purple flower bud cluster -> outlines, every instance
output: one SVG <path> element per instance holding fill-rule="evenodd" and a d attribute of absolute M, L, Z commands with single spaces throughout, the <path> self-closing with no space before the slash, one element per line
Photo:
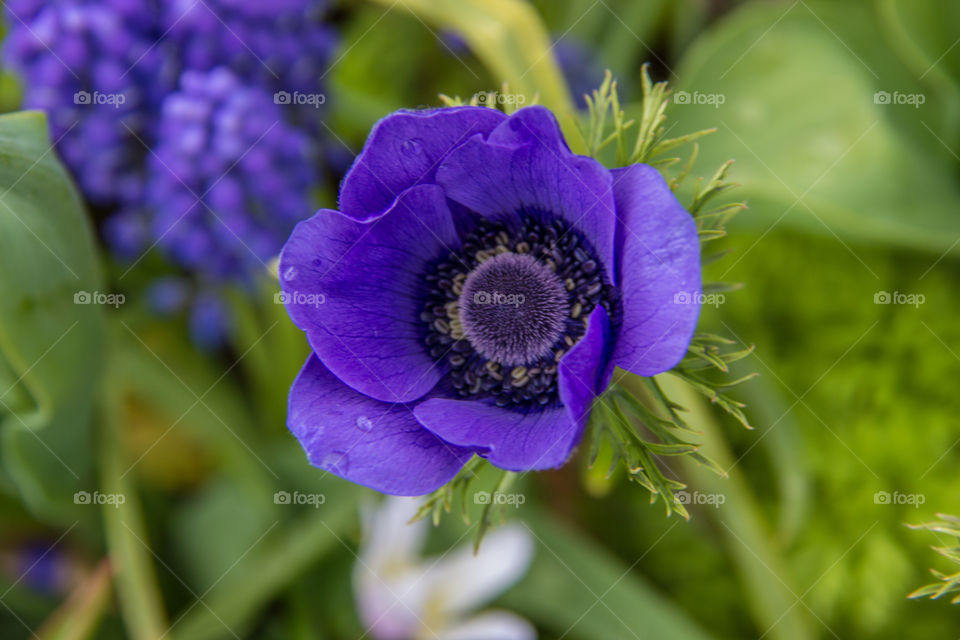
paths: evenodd
<path fill-rule="evenodd" d="M 148 162 L 145 202 L 153 212 L 150 235 L 181 264 L 219 280 L 260 267 L 276 253 L 293 225 L 309 211 L 314 148 L 308 136 L 284 120 L 284 105 L 275 104 L 273 94 L 258 86 L 248 85 L 224 66 L 208 71 L 184 71 L 179 90 L 167 97 L 163 104 L 157 144 Z"/>
<path fill-rule="evenodd" d="M 58 150 L 89 200 L 112 214 L 105 227 L 106 240 L 120 258 L 132 260 L 155 246 L 205 287 L 222 282 L 247 282 L 280 248 L 295 223 L 311 214 L 310 192 L 323 174 L 319 138 L 323 103 L 322 80 L 337 40 L 326 18 L 327 0 L 8 0 L 4 5 L 9 32 L 3 47 L 4 59 L 23 80 L 24 107 L 46 110 Z M 206 294 L 199 292 L 193 306 Z M 226 315 L 203 313 L 210 318 Z"/>
<path fill-rule="evenodd" d="M 185 67 L 198 70 L 209 70 L 219 66 L 227 66 L 251 82 L 280 91 L 316 94 L 319 80 L 324 74 L 336 41 L 333 29 L 322 21 L 327 7 L 325 2 L 296 0 L 170 0 L 164 4 L 162 22 L 168 35 L 180 44 L 178 53 Z"/>
<path fill-rule="evenodd" d="M 149 114 L 156 101 L 175 86 L 176 79 L 172 69 L 166 68 L 154 35 L 131 5 L 140 4 L 123 0 L 91 2 L 84 0 L 61 0 L 43 3 L 32 0 L 10 0 L 4 4 L 10 31 L 4 46 L 4 59 L 24 80 L 24 107 L 44 110 L 48 114 L 54 139 L 65 162 L 74 172 L 86 196 L 97 204 L 133 201 L 141 195 L 142 174 L 141 165 L 146 151 L 136 138 L 148 137 Z"/>

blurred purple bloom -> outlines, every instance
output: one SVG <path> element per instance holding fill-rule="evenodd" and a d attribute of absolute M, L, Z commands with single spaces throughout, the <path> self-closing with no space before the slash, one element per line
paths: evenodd
<path fill-rule="evenodd" d="M 149 139 L 149 115 L 156 101 L 175 84 L 175 73 L 165 60 L 162 47 L 155 46 L 158 34 L 137 8 L 144 3 L 127 0 L 57 0 L 41 3 L 30 0 L 13 0 L 4 4 L 10 30 L 3 49 L 4 59 L 24 79 L 24 106 L 46 111 L 62 157 L 77 177 L 81 187 L 89 199 L 102 205 L 135 200 L 140 194 L 145 147 L 137 138 Z"/>
<path fill-rule="evenodd" d="M 188 320 L 188 327 L 190 336 L 193 342 L 200 347 L 209 350 L 217 349 L 224 344 L 230 323 L 230 319 L 226 303 L 221 297 L 211 293 L 201 293 L 193 303 Z"/>
<path fill-rule="evenodd" d="M 283 106 L 275 103 L 271 94 L 255 86 L 246 85 L 228 69 L 219 67 L 208 72 L 186 71 L 181 78 L 181 88 L 165 99 L 158 126 L 157 145 L 149 160 L 145 202 L 152 213 L 150 234 L 179 264 L 218 280 L 266 269 L 264 262 L 277 253 L 287 233 L 310 207 L 309 191 L 314 177 L 316 149 L 309 135 L 284 121 Z"/>
<path fill-rule="evenodd" d="M 699 242 L 695 223 L 654 168 L 641 164 L 609 171 L 593 159 L 571 154 L 552 114 L 542 107 L 525 108 L 510 117 L 487 107 L 461 107 L 393 114 L 377 124 L 342 186 L 339 211 L 323 210 L 298 225 L 282 251 L 279 271 L 288 314 L 306 333 L 313 351 L 291 390 L 288 423 L 313 464 L 356 482 L 390 494 L 421 495 L 446 483 L 475 452 L 500 468 L 518 471 L 562 466 L 581 439 L 594 399 L 608 386 L 615 366 L 645 377 L 669 370 L 683 358 L 697 323 L 700 287 Z"/>
<path fill-rule="evenodd" d="M 178 43 L 178 54 L 187 68 L 205 70 L 220 66 L 228 66 L 247 81 L 277 91 L 313 93 L 317 91 L 336 42 L 333 30 L 324 21 L 327 5 L 326 0 L 204 0 L 171 0 L 164 3 L 162 21 L 164 30 Z"/>
<path fill-rule="evenodd" d="M 604 69 L 597 53 L 590 47 L 569 36 L 555 40 L 553 47 L 554 54 L 568 86 L 572 97 L 576 106 L 581 109 L 587 109 L 585 97 L 589 95 L 602 83 L 604 76 Z"/>
<path fill-rule="evenodd" d="M 190 287 L 183 279 L 174 277 L 156 278 L 147 288 L 145 293 L 148 301 L 148 305 L 153 312 L 164 316 L 176 314 L 183 309 L 190 297 Z"/>
<path fill-rule="evenodd" d="M 320 108 L 325 101 L 321 82 L 337 40 L 326 20 L 327 0 L 173 0 L 167 3 L 150 0 L 13 0 L 4 4 L 10 30 L 4 49 L 5 59 L 24 81 L 26 106 L 48 112 L 59 151 L 88 199 L 110 211 L 103 235 L 121 260 L 137 260 L 154 246 L 209 288 L 221 282 L 249 282 L 279 250 L 296 221 L 309 215 L 311 191 L 322 178 Z M 194 333 L 207 342 L 218 333 L 211 324 L 227 314 L 197 297 L 191 321 Z"/>
<path fill-rule="evenodd" d="M 175 2 L 154 4 L 148 0 L 56 0 L 44 4 L 23 0 L 5 4 L 12 27 L 4 53 L 24 80 L 27 106 L 48 111 L 60 152 L 90 199 L 120 211 L 106 228 L 106 237 L 122 257 L 134 256 L 156 243 L 179 264 L 202 274 L 206 280 L 244 279 L 268 257 L 276 254 L 293 223 L 308 212 L 310 189 L 320 173 L 315 129 L 322 99 L 320 80 L 336 40 L 324 21 L 325 0 Z"/>

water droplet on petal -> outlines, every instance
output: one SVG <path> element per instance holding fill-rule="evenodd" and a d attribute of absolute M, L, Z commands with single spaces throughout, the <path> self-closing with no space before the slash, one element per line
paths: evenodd
<path fill-rule="evenodd" d="M 343 475 L 347 473 L 349 466 L 349 461 L 345 452 L 336 451 L 332 451 L 323 458 L 320 466 L 336 474 Z"/>
<path fill-rule="evenodd" d="M 356 422 L 357 426 L 361 431 L 368 432 L 373 429 L 373 425 L 370 419 L 366 416 L 359 416 Z"/>
<path fill-rule="evenodd" d="M 284 280 L 288 281 L 292 281 L 297 277 L 298 273 L 297 268 L 293 266 L 287 268 L 283 275 Z"/>
<path fill-rule="evenodd" d="M 422 153 L 422 145 L 419 138 L 413 138 L 402 142 L 401 149 L 404 155 L 411 157 L 418 155 Z"/>

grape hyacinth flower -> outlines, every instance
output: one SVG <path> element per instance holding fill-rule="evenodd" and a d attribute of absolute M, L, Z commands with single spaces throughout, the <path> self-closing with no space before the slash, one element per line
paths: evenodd
<path fill-rule="evenodd" d="M 164 30 L 178 44 L 179 54 L 186 68 L 204 71 L 220 66 L 227 66 L 250 83 L 277 91 L 315 93 L 336 43 L 335 33 L 325 21 L 328 5 L 327 0 L 204 0 L 174 0 L 164 3 L 161 20 Z"/>
<path fill-rule="evenodd" d="M 368 633 L 376 640 L 418 640 L 422 639 L 457 640 L 536 640 L 536 631 L 529 622 L 510 612 L 494 610 L 468 616 L 473 609 L 484 604 L 515 583 L 526 573 L 533 556 L 533 543 L 529 531 L 517 525 L 509 525 L 490 535 L 485 546 L 476 554 L 468 545 L 455 549 L 438 559 L 423 559 L 418 556 L 426 540 L 428 525 L 424 520 L 409 524 L 421 504 L 416 498 L 387 498 L 380 507 L 365 513 L 365 533 L 352 579 L 360 616 Z"/>
<path fill-rule="evenodd" d="M 158 142 L 150 158 L 145 203 L 151 212 L 151 235 L 179 264 L 219 281 L 264 268 L 264 262 L 274 256 L 288 232 L 310 206 L 309 194 L 316 151 L 309 136 L 284 121 L 283 106 L 275 103 L 272 95 L 258 87 L 247 85 L 231 71 L 221 66 L 208 72 L 187 71 L 182 75 L 180 90 L 165 98 L 158 128 Z"/>
<path fill-rule="evenodd" d="M 387 494 L 416 495 L 429 492 L 449 481 L 475 453 L 501 469 L 516 471 L 561 467 L 582 437 L 594 399 L 609 386 L 615 366 L 644 377 L 671 370 L 684 356 L 696 327 L 701 286 L 697 228 L 657 170 L 641 163 L 613 170 L 570 151 L 551 112 L 535 105 L 509 116 L 481 106 L 394 113 L 377 124 L 341 187 L 340 211 L 322 210 L 296 227 L 281 254 L 279 273 L 289 315 L 305 331 L 313 351 L 290 391 L 288 424 L 314 465 Z"/>
<path fill-rule="evenodd" d="M 97 204 L 110 205 L 139 198 L 142 186 L 142 167 L 146 152 L 138 138 L 149 138 L 148 126 L 153 107 L 174 84 L 175 76 L 156 41 L 160 34 L 155 31 L 142 2 L 134 0 L 55 0 L 41 4 L 31 0 L 12 0 L 4 3 L 10 31 L 3 48 L 4 59 L 24 81 L 24 106 L 46 111 L 62 158 L 74 173 L 87 197 Z"/>
<path fill-rule="evenodd" d="M 221 284 L 249 284 L 279 250 L 295 222 L 309 215 L 312 190 L 324 177 L 321 80 L 337 40 L 327 22 L 327 0 L 224 0 L 155 2 L 151 0 L 13 0 L 4 4 L 11 30 L 4 47 L 5 59 L 24 81 L 26 107 L 47 111 L 59 152 L 76 177 L 85 196 L 108 215 L 102 232 L 118 259 L 133 263 L 155 246 L 195 281 L 189 288 L 197 293 L 189 303 L 191 333 L 209 345 L 227 332 L 225 302 L 212 299 Z"/>

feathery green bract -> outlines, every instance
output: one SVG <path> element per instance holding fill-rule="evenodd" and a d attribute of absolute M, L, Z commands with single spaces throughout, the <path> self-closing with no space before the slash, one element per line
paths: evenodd
<path fill-rule="evenodd" d="M 685 484 L 666 475 L 658 458 L 687 455 L 719 474 L 726 475 L 721 468 L 699 452 L 694 440 L 697 432 L 680 417 L 684 408 L 667 399 L 655 378 L 644 378 L 618 370 L 613 385 L 596 404 L 591 423 L 592 440 L 589 461 L 592 467 L 603 451 L 611 452 L 602 459 L 610 461 L 609 476 L 623 462 L 628 477 L 651 491 L 651 501 L 663 496 L 668 516 L 672 511 L 689 518 L 681 491 L 686 488 Z M 666 82 L 652 83 L 645 65 L 642 76 L 642 94 L 638 119 L 628 119 L 620 104 L 616 82 L 608 71 L 600 88 L 587 97 L 589 115 L 586 126 L 579 128 L 585 145 L 593 157 L 601 156 L 608 146 L 615 144 L 615 166 L 645 163 L 655 167 L 663 174 L 674 191 L 689 175 L 699 153 L 697 140 L 715 131 L 708 129 L 667 139 L 664 125 L 671 92 Z M 687 356 L 671 372 L 748 428 L 749 423 L 743 411 L 744 405 L 726 394 L 730 389 L 752 378 L 756 373 L 729 380 L 729 364 L 751 355 L 753 347 L 735 348 L 735 341 L 707 333 L 696 333 L 689 347 Z M 714 198 L 737 186 L 726 179 L 732 163 L 731 159 L 722 165 L 708 181 L 698 178 L 688 210 L 696 219 L 702 247 L 726 235 L 725 224 L 746 205 L 739 202 L 716 204 Z M 719 296 L 740 286 L 724 283 L 703 283 L 703 294 Z M 680 157 L 664 157 L 665 153 L 690 144 L 692 150 L 676 174 L 669 170 L 682 162 Z M 703 254 L 702 262 L 706 265 L 723 258 L 728 251 Z M 721 374 L 707 377 L 709 371 Z"/>
<path fill-rule="evenodd" d="M 945 514 L 938 514 L 939 521 L 915 525 L 908 525 L 913 529 L 924 530 L 932 532 L 942 541 L 942 535 L 953 538 L 950 544 L 943 546 L 933 546 L 932 548 L 955 564 L 960 566 L 960 518 Z M 924 598 L 936 599 L 946 596 L 953 595 L 951 604 L 960 604 L 960 570 L 951 574 L 946 574 L 931 568 L 931 572 L 938 581 L 919 588 L 910 594 L 908 598 Z"/>

